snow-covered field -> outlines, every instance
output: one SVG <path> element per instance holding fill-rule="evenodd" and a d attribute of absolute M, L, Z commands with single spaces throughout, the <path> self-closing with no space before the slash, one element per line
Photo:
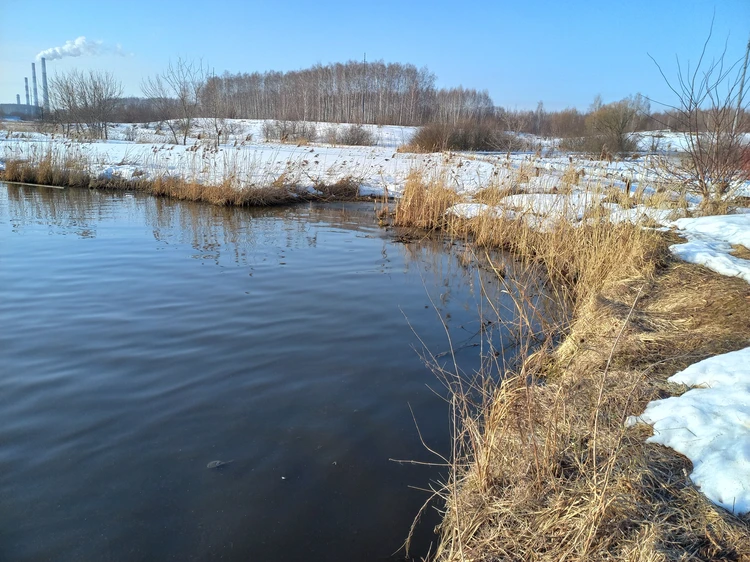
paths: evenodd
<path fill-rule="evenodd" d="M 235 120 L 229 123 L 228 135 L 217 148 L 210 121 L 199 122 L 185 146 L 170 144 L 169 132 L 154 125 L 117 125 L 110 131 L 110 141 L 78 142 L 53 134 L 13 131 L 13 123 L 0 130 L 0 168 L 8 158 L 29 158 L 50 151 L 63 161 L 69 158 L 84 160 L 94 176 L 147 179 L 170 174 L 203 183 L 220 183 L 230 176 L 238 188 L 269 185 L 282 176 L 286 182 L 312 190 L 318 185 L 350 178 L 360 184 L 360 194 L 400 196 L 411 171 L 439 179 L 466 199 L 448 212 L 469 218 L 486 212 L 495 216 L 520 217 L 541 229 L 560 217 L 583 225 L 593 210 L 606 212 L 616 221 L 630 221 L 652 227 L 673 228 L 687 239 L 687 243 L 674 245 L 671 251 L 684 260 L 701 264 L 721 274 L 741 277 L 750 284 L 750 261 L 731 254 L 734 245 L 750 249 L 750 209 L 736 209 L 737 214 L 695 218 L 686 217 L 701 203 L 695 196 L 678 200 L 677 194 L 656 190 L 658 179 L 649 156 L 613 162 L 589 160 L 556 153 L 554 140 L 532 139 L 539 150 L 535 153 L 492 154 L 462 153 L 413 154 L 396 152 L 398 147 L 410 141 L 415 128 L 366 125 L 377 141 L 374 147 L 335 146 L 321 142 L 299 145 L 264 142 L 261 121 Z M 735 513 L 750 512 L 750 348 L 702 361 L 673 376 L 672 381 L 696 388 L 681 396 L 653 402 L 637 420 L 654 425 L 652 441 L 669 446 L 693 460 L 692 480 L 713 502 Z M 668 151 L 685 146 L 685 136 L 673 133 L 651 133 L 640 138 L 641 148 Z M 510 185 L 514 191 L 494 207 L 472 201 L 472 196 L 485 187 Z M 317 124 L 321 139 L 331 124 Z M 613 191 L 628 193 L 625 197 L 611 197 Z M 750 183 L 740 188 L 750 197 Z"/>

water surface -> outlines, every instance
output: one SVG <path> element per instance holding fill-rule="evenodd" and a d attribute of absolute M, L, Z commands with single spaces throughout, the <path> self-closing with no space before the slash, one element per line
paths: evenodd
<path fill-rule="evenodd" d="M 388 560 L 404 556 L 397 552 L 426 494 L 411 487 L 426 488 L 443 474 L 439 468 L 391 462 L 392 458 L 437 462 L 419 441 L 415 418 L 426 443 L 443 454 L 449 451 L 449 413 L 438 382 L 419 357 L 420 339 L 435 354 L 448 349 L 439 314 L 458 344 L 471 343 L 480 326 L 478 271 L 467 266 L 458 246 L 432 241 L 401 244 L 375 224 L 371 203 L 255 210 L 229 209 L 136 195 L 0 184 L 0 538 L 0 560 Z M 431 510 L 416 533 L 414 554 L 426 554 L 438 519 Z M 467 371 L 476 367 L 478 354 L 471 347 L 458 355 Z M 234 460 L 220 471 L 205 468 L 211 460 Z"/>

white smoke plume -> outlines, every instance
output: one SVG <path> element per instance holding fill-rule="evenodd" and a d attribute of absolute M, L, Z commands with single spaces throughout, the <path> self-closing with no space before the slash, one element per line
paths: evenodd
<path fill-rule="evenodd" d="M 63 46 L 54 47 L 44 50 L 37 54 L 36 58 L 40 59 L 44 57 L 48 60 L 54 60 L 66 57 L 75 57 L 87 55 L 94 56 L 104 54 L 115 54 L 123 56 L 125 55 L 119 45 L 115 47 L 107 46 L 101 41 L 88 41 L 85 36 L 81 36 L 72 41 L 66 41 Z"/>

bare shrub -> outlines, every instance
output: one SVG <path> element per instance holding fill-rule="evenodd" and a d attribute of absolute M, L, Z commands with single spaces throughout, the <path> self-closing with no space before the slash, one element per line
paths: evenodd
<path fill-rule="evenodd" d="M 327 128 L 324 135 L 324 141 L 329 144 L 336 145 L 365 146 L 373 146 L 377 143 L 375 136 L 370 130 L 359 124 L 351 124 L 342 128 L 336 125 L 332 125 Z"/>
<path fill-rule="evenodd" d="M 338 136 L 340 144 L 355 146 L 372 146 L 376 144 L 375 135 L 368 129 L 360 125 L 353 124 L 346 127 L 341 131 L 340 131 Z"/>
<path fill-rule="evenodd" d="M 713 212 L 724 206 L 724 202 L 736 196 L 738 190 L 750 176 L 750 168 L 748 164 L 748 142 L 742 131 L 741 120 L 750 107 L 750 95 L 745 102 L 742 94 L 744 85 L 747 55 L 743 66 L 739 60 L 732 64 L 725 64 L 726 51 L 716 60 L 706 64 L 705 57 L 711 37 L 710 31 L 694 70 L 679 68 L 676 83 L 667 78 L 658 63 L 654 61 L 664 79 L 676 97 L 676 103 L 668 106 L 679 130 L 685 131 L 685 153 L 679 158 L 663 157 L 658 160 L 657 172 L 668 181 L 682 184 L 688 192 L 701 197 L 704 211 Z"/>
<path fill-rule="evenodd" d="M 172 134 L 174 143 L 178 144 L 178 137 L 182 136 L 182 143 L 186 145 L 187 137 L 191 129 L 193 120 L 198 116 L 200 105 L 201 91 L 206 81 L 207 70 L 202 61 L 188 61 L 180 58 L 174 65 L 171 61 L 167 68 L 162 74 L 148 78 L 143 82 L 141 87 L 144 95 L 149 98 L 152 106 L 159 116 L 158 120 L 166 123 Z"/>
<path fill-rule="evenodd" d="M 87 73 L 75 69 L 69 72 L 58 74 L 50 80 L 50 90 L 52 106 L 55 112 L 55 119 L 65 124 L 69 134 L 71 124 L 75 126 L 76 133 L 85 135 L 92 138 L 108 138 L 108 127 L 112 120 L 119 104 L 122 93 L 122 85 L 112 73 L 91 70 Z"/>
<path fill-rule="evenodd" d="M 447 149 L 449 134 L 451 127 L 445 124 L 434 123 L 419 128 L 412 138 L 411 141 L 404 149 L 409 151 L 420 152 L 438 152 Z"/>
<path fill-rule="evenodd" d="M 331 125 L 326 128 L 323 137 L 323 141 L 328 144 L 335 145 L 339 144 L 338 127 L 335 125 Z"/>
<path fill-rule="evenodd" d="M 639 94 L 619 101 L 604 105 L 595 101 L 592 113 L 586 117 L 586 126 L 587 132 L 583 146 L 584 150 L 593 154 L 622 154 L 635 151 L 638 147 L 631 133 L 636 129 L 642 115 L 647 114 L 649 110 L 648 101 Z"/>
<path fill-rule="evenodd" d="M 137 124 L 126 127 L 124 131 L 124 136 L 126 141 L 132 142 L 136 141 L 137 137 Z"/>
<path fill-rule="evenodd" d="M 419 128 L 409 144 L 404 149 L 408 151 L 421 152 L 433 152 L 445 150 L 478 151 L 511 151 L 524 150 L 528 148 L 528 144 L 516 135 L 499 130 L 497 124 L 472 122 L 454 124 L 433 123 Z"/>
<path fill-rule="evenodd" d="M 275 120 L 263 122 L 262 130 L 264 138 L 267 142 L 276 141 L 286 143 L 305 143 L 314 142 L 317 138 L 317 130 L 315 124 L 302 121 Z"/>

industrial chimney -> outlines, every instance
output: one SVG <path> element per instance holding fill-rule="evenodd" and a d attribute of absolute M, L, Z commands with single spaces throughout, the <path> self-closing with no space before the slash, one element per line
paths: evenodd
<path fill-rule="evenodd" d="M 38 98 L 37 81 L 36 74 L 35 63 L 32 63 L 32 75 L 33 97 L 33 105 L 38 107 Z"/>
<path fill-rule="evenodd" d="M 17 94 L 16 97 L 17 101 L 17 105 L 21 105 L 21 103 L 20 94 Z"/>
<path fill-rule="evenodd" d="M 49 112 L 49 101 L 48 88 L 46 66 L 46 60 L 43 56 L 41 59 L 42 77 L 43 103 L 45 113 Z"/>
<path fill-rule="evenodd" d="M 30 105 L 29 87 L 28 82 L 28 77 L 26 77 L 24 78 L 25 82 L 25 88 L 26 100 L 26 104 L 27 106 Z"/>

